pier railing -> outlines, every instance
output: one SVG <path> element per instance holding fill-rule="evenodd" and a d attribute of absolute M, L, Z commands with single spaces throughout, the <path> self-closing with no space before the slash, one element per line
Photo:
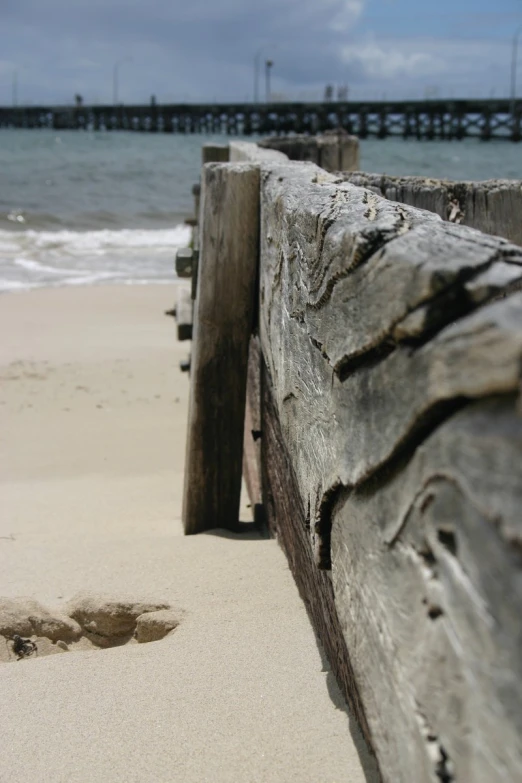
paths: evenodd
<path fill-rule="evenodd" d="M 461 780 L 488 783 L 519 779 L 522 763 L 522 577 L 520 509 L 522 505 L 522 420 L 520 414 L 520 368 L 522 364 L 522 247 L 385 198 L 338 178 L 311 163 L 291 163 L 282 154 L 243 143 L 230 143 L 230 162 L 208 164 L 203 168 L 199 265 L 196 297 L 183 524 L 189 534 L 220 525 L 237 530 L 243 442 L 253 504 L 262 504 L 269 531 L 280 540 L 335 674 L 377 756 L 384 781 L 401 783 Z"/>

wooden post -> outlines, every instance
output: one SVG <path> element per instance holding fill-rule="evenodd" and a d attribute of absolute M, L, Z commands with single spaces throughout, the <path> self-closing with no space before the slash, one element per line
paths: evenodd
<path fill-rule="evenodd" d="M 243 475 L 253 512 L 255 522 L 263 523 L 259 515 L 263 516 L 263 502 L 261 480 L 261 437 L 262 433 L 261 418 L 261 368 L 262 360 L 258 336 L 251 336 L 248 363 L 246 403 L 244 433 L 243 466 Z"/>
<path fill-rule="evenodd" d="M 203 165 L 212 162 L 229 162 L 229 144 L 209 144 L 211 143 L 203 145 L 202 150 L 202 161 Z"/>
<path fill-rule="evenodd" d="M 201 187 L 199 181 L 198 183 L 194 184 L 192 188 L 192 193 L 194 197 L 194 210 L 196 222 L 197 225 L 199 222 L 200 203 L 200 199 Z"/>
<path fill-rule="evenodd" d="M 191 340 L 193 331 L 193 306 L 190 287 L 179 284 L 177 294 L 176 316 L 177 326 L 178 341 Z"/>
<path fill-rule="evenodd" d="M 259 239 L 259 168 L 255 164 L 245 163 L 226 164 L 214 163 L 203 167 L 201 243 L 197 292 L 194 309 L 194 328 L 183 506 L 183 521 L 185 533 L 192 534 L 215 528 L 233 529 L 237 526 L 240 502 L 243 437 L 249 340 L 254 318 Z"/>

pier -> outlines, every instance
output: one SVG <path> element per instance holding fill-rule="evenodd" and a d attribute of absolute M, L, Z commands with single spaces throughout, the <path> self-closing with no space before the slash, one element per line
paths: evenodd
<path fill-rule="evenodd" d="M 504 99 L 458 100 L 393 101 L 310 103 L 298 102 L 207 104 L 174 104 L 124 105 L 0 107 L 0 128 L 125 131 L 175 133 L 219 133 L 234 135 L 308 133 L 313 134 L 340 127 L 362 139 L 398 137 L 426 140 L 447 140 L 473 137 L 485 140 L 499 139 L 520 141 L 522 137 L 522 102 Z"/>

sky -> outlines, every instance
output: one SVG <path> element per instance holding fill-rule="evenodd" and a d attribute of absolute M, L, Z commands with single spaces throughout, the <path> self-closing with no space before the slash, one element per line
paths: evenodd
<path fill-rule="evenodd" d="M 148 102 L 153 94 L 159 103 L 251 101 L 255 90 L 255 61 L 259 63 L 259 97 L 265 99 L 265 60 L 271 60 L 271 95 L 274 100 L 322 100 L 326 84 L 348 87 L 351 100 L 410 99 L 428 97 L 503 97 L 509 94 L 514 35 L 521 30 L 517 73 L 519 92 L 522 96 L 522 0 L 435 0 L 285 0 L 0 0 L 0 105 L 69 104 L 78 92 L 87 104 L 113 103 L 115 71 L 118 101 L 125 103 Z"/>

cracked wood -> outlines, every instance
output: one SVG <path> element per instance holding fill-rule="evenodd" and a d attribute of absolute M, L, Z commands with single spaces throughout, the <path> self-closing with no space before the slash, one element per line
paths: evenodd
<path fill-rule="evenodd" d="M 437 216 L 382 199 L 374 193 L 342 182 L 311 164 L 261 163 L 260 343 L 272 385 L 273 407 L 303 509 L 307 510 L 306 530 L 318 567 L 332 570 L 335 600 L 372 739 L 386 781 L 433 783 L 442 780 L 495 782 L 515 777 L 522 767 L 520 737 L 521 541 L 519 514 L 522 482 L 519 401 L 522 355 L 522 249 L 469 228 L 443 222 Z"/>
<path fill-rule="evenodd" d="M 347 173 L 343 172 L 338 175 L 356 185 L 368 188 L 390 200 L 429 210 L 452 222 L 461 223 L 491 234 L 505 237 L 518 244 L 522 244 L 522 224 L 520 217 L 522 206 L 522 182 L 518 180 L 488 180 L 476 182 L 461 182 L 438 180 L 416 176 L 408 176 L 402 177 L 359 172 Z"/>
<path fill-rule="evenodd" d="M 184 533 L 191 534 L 214 528 L 237 528 L 240 502 L 243 435 L 249 341 L 254 319 L 259 239 L 259 167 L 248 163 L 209 163 L 203 167 L 201 245 L 196 299 L 194 303 L 194 335 L 191 365 L 191 377 L 183 506 Z"/>
<path fill-rule="evenodd" d="M 522 765 L 520 738 L 522 734 L 522 626 L 520 621 L 522 542 L 521 508 L 522 420 L 516 408 L 516 396 L 508 395 L 473 404 L 449 419 L 385 479 L 373 481 L 337 499 L 332 530 L 332 574 L 338 612 L 366 713 L 387 779 L 401 782 L 437 780 L 436 771 L 443 747 L 452 780 L 485 783 L 518 779 Z M 394 744 L 389 743 L 390 723 L 393 727 Z"/>

